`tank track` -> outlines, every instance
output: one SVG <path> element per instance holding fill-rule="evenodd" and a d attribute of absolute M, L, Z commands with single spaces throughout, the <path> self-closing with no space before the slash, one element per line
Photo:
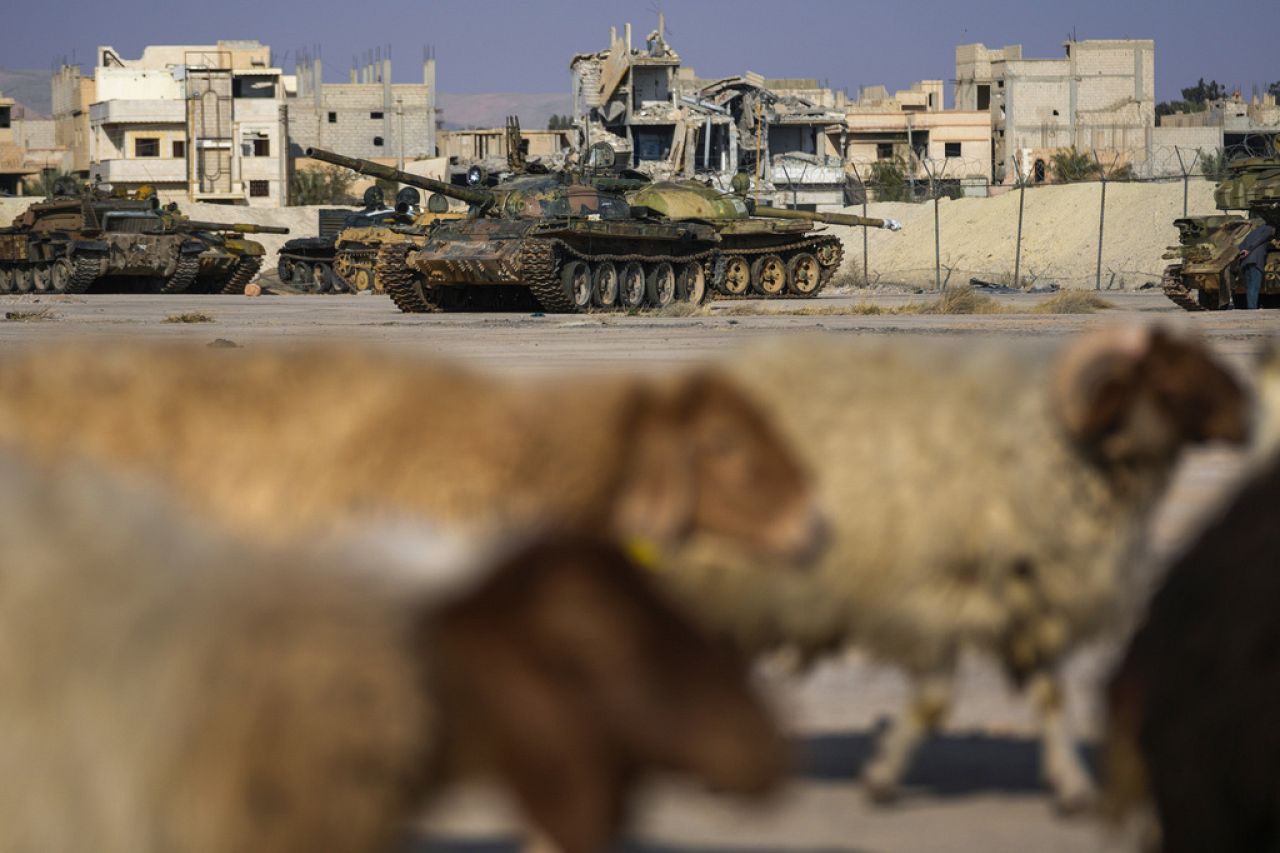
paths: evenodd
<path fill-rule="evenodd" d="M 78 255 L 73 260 L 73 269 L 64 292 L 66 294 L 85 294 L 101 275 L 103 267 L 102 259 L 88 256 Z"/>
<path fill-rule="evenodd" d="M 520 263 L 523 281 L 544 311 L 552 313 L 576 313 L 577 309 L 561 287 L 557 273 L 559 266 L 556 255 L 556 244 L 564 245 L 562 240 L 531 239 L 526 241 L 521 250 Z"/>
<path fill-rule="evenodd" d="M 199 256 L 194 254 L 186 254 L 179 257 L 175 271 L 172 275 L 165 279 L 158 289 L 159 294 L 178 294 L 187 291 L 195 281 L 199 271 Z"/>
<path fill-rule="evenodd" d="M 216 292 L 226 295 L 243 295 L 246 287 L 262 267 L 263 261 L 261 256 L 246 256 L 240 258 L 231 275 L 221 289 Z"/>
<path fill-rule="evenodd" d="M 747 292 L 742 294 L 730 294 L 722 289 L 722 271 L 718 273 L 714 283 L 714 291 L 718 300 L 748 300 L 786 297 L 795 298 L 812 298 L 822 292 L 839 269 L 843 261 L 844 253 L 843 243 L 836 236 L 826 236 L 815 239 L 811 237 L 788 244 L 764 247 L 732 249 L 725 250 L 721 253 L 723 257 L 736 256 L 752 257 L 767 254 L 778 254 L 799 250 L 806 250 L 817 254 L 818 247 L 824 244 L 834 244 L 836 251 L 835 263 L 823 266 L 819 286 L 809 293 L 796 293 L 789 288 L 784 293 L 771 297 L 763 297 L 749 288 Z"/>
<path fill-rule="evenodd" d="M 384 290 L 399 310 L 405 313 L 433 313 L 441 310 L 441 305 L 427 297 L 426 290 L 415 282 L 416 275 L 407 265 L 407 256 L 410 250 L 417 247 L 406 244 L 397 244 L 383 247 L 379 252 L 375 268 L 377 277 L 383 282 Z"/>
<path fill-rule="evenodd" d="M 1165 268 L 1162 278 L 1162 289 L 1166 297 L 1184 310 L 1192 312 L 1197 312 L 1205 310 L 1198 300 L 1195 293 L 1184 285 L 1179 274 L 1181 265 L 1172 265 Z"/>

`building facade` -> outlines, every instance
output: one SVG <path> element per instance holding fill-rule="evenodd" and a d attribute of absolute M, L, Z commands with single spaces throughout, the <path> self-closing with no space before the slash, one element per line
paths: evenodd
<path fill-rule="evenodd" d="M 1154 74 L 1154 42 L 1150 40 L 1087 40 L 1065 42 L 1065 56 L 1057 59 L 1025 59 L 1020 46 L 992 49 L 980 44 L 960 45 L 956 50 L 955 107 L 961 111 L 988 111 L 992 130 L 991 169 L 997 181 L 1012 182 L 1020 172 L 1034 179 L 1045 180 L 1052 154 L 1068 147 L 1095 152 L 1105 165 L 1131 165 L 1141 175 L 1151 162 L 1155 121 Z"/>
<path fill-rule="evenodd" d="M 255 41 L 222 41 L 214 45 L 148 46 L 139 59 L 124 59 L 110 46 L 99 47 L 88 114 L 88 177 L 129 191 L 150 184 L 165 198 L 257 206 L 280 206 L 287 198 L 287 160 L 285 118 L 286 81 L 280 69 L 272 66 L 270 48 Z M 60 100 L 63 134 L 75 133 L 76 119 L 70 98 L 76 91 L 76 75 L 64 70 L 66 96 Z"/>

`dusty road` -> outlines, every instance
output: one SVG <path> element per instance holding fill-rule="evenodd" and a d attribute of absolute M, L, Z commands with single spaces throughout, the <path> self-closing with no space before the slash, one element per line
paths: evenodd
<path fill-rule="evenodd" d="M 1055 818 L 1038 784 L 1037 752 L 1028 711 L 1007 688 L 996 671 L 981 661 L 966 661 L 955 711 L 943 736 L 926 747 L 910 776 L 911 792 L 899 806 L 878 810 L 864 803 L 855 781 L 877 726 L 903 697 L 904 685 L 896 673 L 853 655 L 798 677 L 767 666 L 760 671 L 795 735 L 803 770 L 787 793 L 771 803 L 737 806 L 672 786 L 658 786 L 643 802 L 635 835 L 637 849 L 945 851 L 1092 851 L 1117 844 L 1090 819 Z M 178 339 L 205 344 L 221 338 L 245 347 L 285 340 L 377 345 L 467 359 L 501 372 L 544 373 L 571 368 L 595 370 L 651 369 L 703 359 L 758 336 L 818 329 L 843 333 L 905 336 L 1059 337 L 1098 323 L 1140 320 L 1194 326 L 1242 371 L 1263 340 L 1280 333 L 1280 312 L 1181 313 L 1154 292 L 1109 296 L 1117 308 L 1096 315 L 894 316 L 740 316 L 720 306 L 705 315 L 685 318 L 509 315 L 403 315 L 381 297 L 4 297 L 0 309 L 15 319 L 0 321 L 0 355 L 7 348 L 51 339 Z M 458 793 L 424 820 L 425 839 L 413 849 L 510 850 L 515 827 L 502 804 L 480 790 Z M 1241 460 L 1230 452 L 1210 451 L 1193 456 L 1184 467 L 1155 527 L 1156 548 L 1166 551 L 1191 520 L 1207 509 L 1242 470 Z M 1085 736 L 1097 734 L 1094 686 L 1105 671 L 1108 648 L 1084 652 L 1068 666 L 1073 722 Z M 863 301 L 861 296 L 830 296 L 803 304 L 831 310 Z M 179 312 L 205 312 L 212 323 L 165 322 Z M 1026 307 L 1037 298 L 1011 295 L 1003 302 Z M 910 297 L 878 295 L 870 299 L 887 306 Z"/>

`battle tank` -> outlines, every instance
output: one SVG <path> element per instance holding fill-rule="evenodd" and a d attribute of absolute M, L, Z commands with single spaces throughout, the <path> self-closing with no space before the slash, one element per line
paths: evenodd
<path fill-rule="evenodd" d="M 289 234 L 289 228 L 245 223 L 222 223 L 192 220 L 180 214 L 176 205 L 171 205 L 162 212 L 165 231 L 194 235 L 206 248 L 199 256 L 199 269 L 195 279 L 185 292 L 204 294 L 243 294 L 246 286 L 259 272 L 265 257 L 265 249 L 261 243 L 239 236 L 249 234 Z"/>
<path fill-rule="evenodd" d="M 405 213 L 395 219 L 369 224 L 358 224 L 345 227 L 336 235 L 334 269 L 353 292 L 385 292 L 385 287 L 377 272 L 377 257 L 384 247 L 408 242 L 421 248 L 433 223 L 444 220 L 465 218 L 466 213 L 450 211 L 448 200 L 437 194 L 430 195 L 426 210 L 418 209 L 417 189 L 407 188 L 398 193 L 398 198 L 410 192 L 414 194 L 414 202 Z M 398 211 L 404 206 L 402 202 L 397 202 Z"/>
<path fill-rule="evenodd" d="M 32 204 L 6 228 L 0 228 L 0 293 L 28 292 L 79 293 L 110 290 L 135 292 L 174 293 L 186 291 L 195 282 L 206 245 L 192 234 L 166 230 L 155 196 L 143 198 L 114 197 L 108 185 L 82 186 L 73 180 L 57 181 L 48 199 Z"/>
<path fill-rule="evenodd" d="M 492 188 L 452 185 L 320 149 L 308 149 L 308 156 L 378 178 L 402 183 L 466 202 L 471 207 L 467 219 L 434 223 L 422 245 L 401 244 L 384 247 L 378 256 L 378 273 L 393 301 L 405 312 L 528 306 L 529 295 L 545 310 L 557 312 L 666 306 L 676 301 L 701 302 L 710 287 L 733 295 L 751 289 L 761 296 L 814 296 L 837 270 L 843 253 L 838 237 L 815 232 L 813 222 L 897 228 L 896 222 L 838 214 L 815 214 L 753 206 L 744 196 L 722 193 L 694 181 L 651 183 L 640 178 L 590 174 L 586 169 L 553 171 L 517 176 Z"/>
<path fill-rule="evenodd" d="M 1179 261 L 1165 269 L 1162 282 L 1164 294 L 1187 311 L 1215 310 L 1232 306 L 1244 307 L 1245 282 L 1239 267 L 1240 243 L 1251 231 L 1265 223 L 1275 227 L 1280 235 L 1280 157 L 1239 159 L 1229 164 L 1227 177 L 1217 185 L 1214 195 L 1216 207 L 1223 211 L 1244 210 L 1248 215 L 1227 214 L 1180 218 L 1174 222 L 1179 231 L 1179 245 L 1171 247 L 1163 258 Z M 1273 239 L 1268 248 L 1260 303 L 1262 307 L 1280 307 L 1280 240 Z"/>

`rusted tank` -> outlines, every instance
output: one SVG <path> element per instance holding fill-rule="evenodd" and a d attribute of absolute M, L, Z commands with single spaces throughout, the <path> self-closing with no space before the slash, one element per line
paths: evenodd
<path fill-rule="evenodd" d="M 427 234 L 433 224 L 445 220 L 466 218 L 465 212 L 450 210 L 448 200 L 437 194 L 431 194 L 426 210 L 419 210 L 416 202 L 393 220 L 351 225 L 342 229 L 336 236 L 334 266 L 335 273 L 342 278 L 352 292 L 385 292 L 385 286 L 377 272 L 377 257 L 383 248 L 400 244 L 410 244 L 420 247 L 425 244 Z M 397 202 L 397 212 L 404 206 Z M 411 215 L 411 221 L 403 221 Z"/>
<path fill-rule="evenodd" d="M 262 244 L 242 236 L 253 234 L 289 234 L 289 228 L 248 223 L 222 223 L 192 220 L 178 213 L 176 206 L 172 204 L 162 215 L 167 230 L 192 235 L 204 243 L 205 249 L 199 256 L 199 269 L 195 280 L 186 291 L 191 293 L 244 294 L 245 286 L 259 273 L 265 258 L 265 250 Z"/>
<path fill-rule="evenodd" d="M 468 203 L 467 219 L 433 223 L 424 243 L 387 246 L 379 252 L 378 272 L 395 304 L 409 312 L 530 306 L 529 295 L 546 311 L 561 312 L 665 307 L 677 301 L 702 302 L 710 288 L 743 293 L 724 283 L 745 265 L 747 283 L 763 296 L 816 294 L 839 266 L 841 252 L 837 238 L 813 232 L 813 213 L 784 218 L 754 215 L 748 200 L 692 182 L 650 183 L 641 179 L 593 173 L 587 168 L 520 175 L 491 188 L 453 185 L 323 150 L 309 148 L 307 156 L 372 176 L 409 185 Z M 896 223 L 832 214 L 824 220 L 844 224 L 890 227 Z"/>
<path fill-rule="evenodd" d="M 200 255 L 207 250 L 206 244 L 192 234 L 167 229 L 154 194 L 144 198 L 125 198 L 113 196 L 108 185 L 83 186 L 71 181 L 59 181 L 48 199 L 32 204 L 6 228 L 0 228 L 0 293 L 45 292 L 49 293 L 124 292 L 180 293 L 190 289 L 200 272 Z"/>
<path fill-rule="evenodd" d="M 1241 241 L 1252 231 L 1263 224 L 1270 224 L 1280 234 L 1280 157 L 1239 159 L 1229 164 L 1227 177 L 1215 188 L 1215 204 L 1225 214 L 1181 218 L 1174 222 L 1179 231 L 1179 244 L 1170 248 L 1163 258 L 1177 262 L 1165 268 L 1162 284 L 1166 296 L 1187 311 L 1211 310 L 1244 306 L 1245 281 L 1239 266 Z M 1273 239 L 1267 252 L 1260 302 L 1261 307 L 1280 308 L 1280 240 Z M 1245 210 L 1246 216 L 1224 212 Z"/>
<path fill-rule="evenodd" d="M 365 190 L 360 210 L 336 208 L 318 211 L 317 236 L 298 238 L 285 243 L 278 253 L 277 272 L 282 282 L 304 290 L 319 293 L 343 293 L 353 289 L 352 283 L 344 273 L 339 258 L 340 233 L 349 228 L 412 223 L 416 209 L 416 189 L 411 195 L 400 194 L 395 207 L 387 207 L 382 187 L 374 186 Z"/>

